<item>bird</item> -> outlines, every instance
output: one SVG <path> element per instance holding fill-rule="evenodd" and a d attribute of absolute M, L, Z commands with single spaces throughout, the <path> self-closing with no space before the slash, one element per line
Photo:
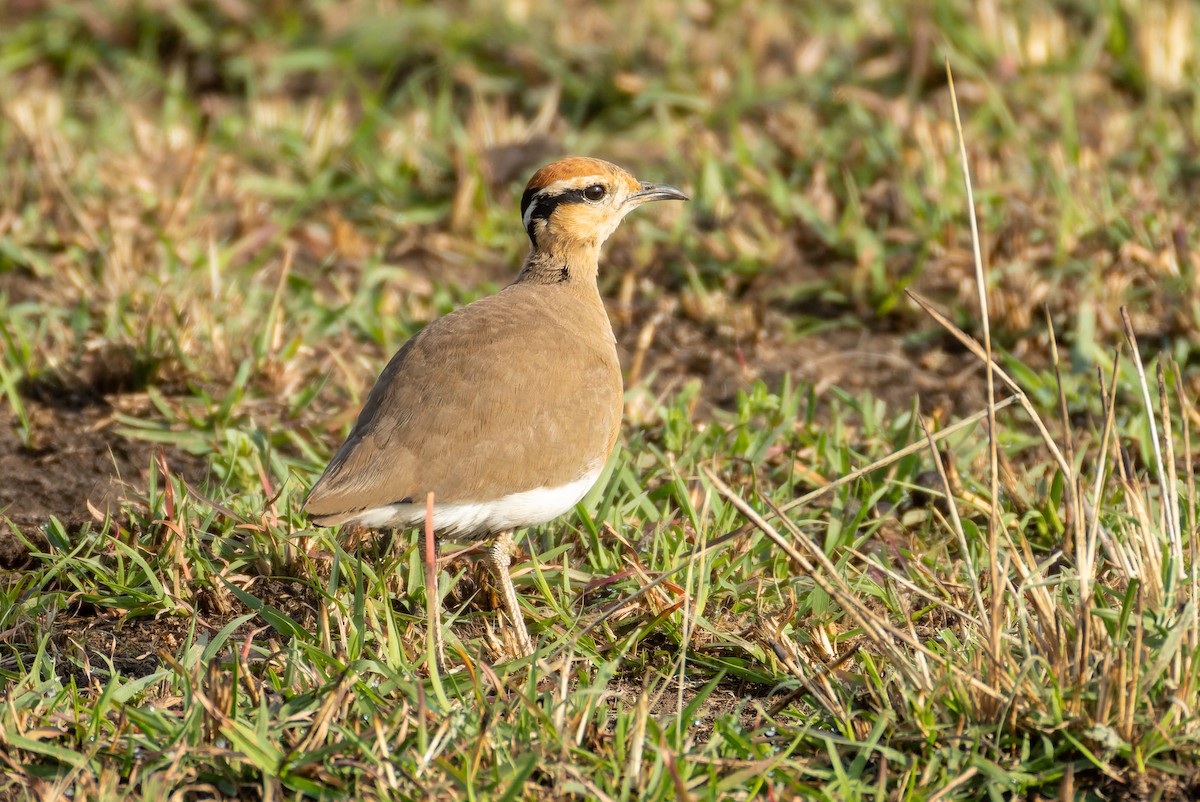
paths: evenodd
<path fill-rule="evenodd" d="M 617 442 L 623 411 L 623 380 L 614 335 L 597 283 L 601 247 L 631 210 L 652 201 L 689 199 L 674 185 L 641 182 L 619 166 L 597 158 L 574 156 L 552 162 L 533 173 L 521 198 L 520 211 L 531 249 L 514 281 L 496 294 L 475 301 L 425 325 L 398 350 L 380 374 L 348 436 L 303 500 L 302 509 L 315 526 L 355 525 L 375 530 L 405 530 L 425 524 L 429 506 L 433 536 L 418 539 L 427 585 L 428 619 L 439 665 L 445 661 L 431 545 L 434 537 L 491 542 L 482 561 L 497 581 L 519 659 L 535 653 L 509 572 L 514 530 L 545 524 L 573 509 L 597 481 Z"/>

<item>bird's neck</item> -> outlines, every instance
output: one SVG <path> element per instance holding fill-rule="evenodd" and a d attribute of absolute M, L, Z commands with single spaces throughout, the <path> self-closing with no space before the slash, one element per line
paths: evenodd
<path fill-rule="evenodd" d="M 583 243 L 574 243 L 569 246 L 563 246 L 551 248 L 533 248 L 515 282 L 519 283 L 552 284 L 569 284 L 585 288 L 595 288 L 598 270 L 599 244 Z"/>

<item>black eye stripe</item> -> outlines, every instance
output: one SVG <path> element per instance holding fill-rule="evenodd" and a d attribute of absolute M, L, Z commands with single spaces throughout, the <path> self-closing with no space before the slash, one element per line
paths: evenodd
<path fill-rule="evenodd" d="M 580 203 L 585 201 L 584 189 L 569 189 L 553 194 L 538 194 L 544 190 L 533 190 L 527 189 L 523 195 L 521 208 L 523 218 L 528 214 L 527 233 L 531 240 L 536 244 L 535 222 L 539 220 L 547 221 L 559 205 L 567 203 Z M 529 211 L 531 205 L 533 211 Z"/>

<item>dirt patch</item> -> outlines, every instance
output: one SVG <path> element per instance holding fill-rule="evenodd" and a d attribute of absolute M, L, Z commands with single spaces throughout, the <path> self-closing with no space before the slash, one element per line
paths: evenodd
<path fill-rule="evenodd" d="M 177 615 L 129 618 L 125 616 L 94 612 L 76 616 L 62 623 L 53 633 L 55 644 L 67 654 L 69 658 L 60 662 L 81 686 L 92 685 L 92 669 L 107 673 L 108 665 L 125 677 L 134 678 L 149 675 L 160 668 L 159 653 L 177 654 L 189 637 L 190 619 Z M 207 628 L 202 623 L 198 628 L 197 635 L 203 634 Z"/>
<path fill-rule="evenodd" d="M 1118 780 L 1094 771 L 1075 774 L 1074 785 L 1076 793 L 1091 791 L 1100 798 L 1129 800 L 1133 802 L 1148 802 L 1153 799 L 1162 802 L 1181 802 L 1200 798 L 1200 772 L 1196 771 L 1181 776 L 1150 767 L 1147 771 Z"/>
<path fill-rule="evenodd" d="M 39 529 L 54 515 L 70 532 L 96 520 L 98 515 L 117 512 L 119 499 L 145 492 L 153 458 L 162 449 L 171 469 L 195 484 L 201 483 L 208 469 L 205 460 L 171 448 L 127 438 L 116 432 L 107 404 L 94 404 L 89 406 L 51 405 L 30 401 L 25 404 L 29 427 L 28 437 L 21 437 L 21 424 L 16 415 L 6 408 L 0 419 L 0 512 L 28 537 L 40 538 Z M 17 568 L 25 557 L 25 547 L 8 528 L 0 529 L 0 568 Z"/>
<path fill-rule="evenodd" d="M 852 395 L 868 391 L 895 410 L 908 408 L 919 397 L 923 413 L 964 416 L 984 407 L 986 393 L 981 362 L 941 336 L 914 343 L 908 333 L 888 330 L 894 321 L 877 321 L 878 326 L 833 322 L 824 330 L 799 336 L 789 333 L 789 313 L 783 306 L 762 304 L 759 298 L 749 296 L 731 318 L 747 320 L 745 326 L 703 319 L 679 309 L 638 309 L 626 326 L 617 325 L 618 346 L 625 369 L 636 380 L 647 381 L 657 397 L 679 389 L 687 380 L 700 379 L 702 404 L 697 411 L 702 417 L 715 408 L 732 409 L 739 391 L 762 379 L 774 391 L 789 374 L 797 384 L 811 384 L 819 396 L 834 386 Z"/>
<path fill-rule="evenodd" d="M 89 344 L 81 354 L 23 379 L 18 386 L 24 411 L 24 420 L 8 404 L 0 408 L 0 513 L 29 538 L 40 538 L 40 529 L 53 515 L 71 532 L 118 511 L 120 499 L 144 493 L 155 454 L 162 453 L 172 471 L 199 485 L 207 472 L 207 461 L 172 448 L 129 438 L 116 432 L 111 405 L 121 405 L 128 413 L 148 403 L 125 404 L 152 383 L 169 392 L 169 382 L 157 381 L 160 361 L 140 354 L 128 344 L 101 341 Z M 47 291 L 42 281 L 20 272 L 1 276 L 0 290 L 34 298 Z M 0 569 L 18 567 L 24 559 L 25 547 L 8 527 L 0 527 Z"/>
<path fill-rule="evenodd" d="M 94 671 L 107 677 L 109 666 L 126 678 L 143 677 L 162 668 L 161 654 L 179 654 L 184 644 L 216 635 L 228 622 L 251 610 L 225 590 L 227 602 L 219 613 L 193 615 L 184 609 L 174 614 L 128 616 L 124 610 L 98 607 L 85 603 L 57 617 L 52 644 L 65 657 L 59 662 L 81 687 L 92 685 Z M 270 577 L 256 580 L 246 588 L 247 592 L 288 616 L 300 627 L 311 630 L 317 626 L 317 594 L 308 584 L 285 578 Z M 254 617 L 232 632 L 225 648 L 236 648 L 251 635 L 261 642 L 269 639 L 274 631 L 262 617 Z M 212 595 L 202 588 L 198 596 Z M 19 636 L 13 642 L 22 646 Z M 33 648 L 32 642 L 23 647 Z"/>

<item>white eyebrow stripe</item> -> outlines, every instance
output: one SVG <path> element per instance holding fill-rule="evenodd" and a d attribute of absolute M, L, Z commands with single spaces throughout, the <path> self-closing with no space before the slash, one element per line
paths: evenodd
<path fill-rule="evenodd" d="M 538 200 L 542 193 L 540 190 L 531 199 L 526 209 L 522 219 L 523 226 L 527 232 L 528 231 L 532 221 L 534 213 L 538 204 Z"/>
<path fill-rule="evenodd" d="M 538 199 L 541 198 L 541 193 L 546 190 L 540 190 L 534 194 L 533 198 L 529 198 L 529 204 L 526 208 L 526 212 L 521 217 L 521 225 L 528 231 L 533 222 L 533 215 L 534 211 L 538 210 Z"/>

